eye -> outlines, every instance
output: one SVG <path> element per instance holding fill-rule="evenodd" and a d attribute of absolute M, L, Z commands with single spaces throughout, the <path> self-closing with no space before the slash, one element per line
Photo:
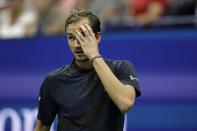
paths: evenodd
<path fill-rule="evenodd" d="M 75 40 L 75 37 L 73 36 L 68 36 L 68 39 L 72 41 L 73 40 Z"/>

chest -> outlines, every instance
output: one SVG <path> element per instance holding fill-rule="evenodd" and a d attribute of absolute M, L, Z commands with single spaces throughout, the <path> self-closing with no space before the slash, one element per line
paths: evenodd
<path fill-rule="evenodd" d="M 105 91 L 103 86 L 98 76 L 93 73 L 89 74 L 80 76 L 59 78 L 54 81 L 51 92 L 53 98 L 57 104 L 58 106 L 59 112 L 60 112 L 65 115 L 70 117 L 80 117 L 93 111 L 100 106 L 103 106 L 105 103 L 109 98 L 106 92 Z"/>

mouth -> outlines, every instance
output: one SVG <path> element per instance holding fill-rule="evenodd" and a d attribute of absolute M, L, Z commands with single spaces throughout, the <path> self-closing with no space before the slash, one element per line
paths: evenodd
<path fill-rule="evenodd" d="M 81 54 L 85 53 L 82 51 L 84 50 L 75 50 L 74 53 Z"/>
<path fill-rule="evenodd" d="M 84 55 L 83 51 L 75 51 L 75 54 L 79 57 L 83 57 Z"/>

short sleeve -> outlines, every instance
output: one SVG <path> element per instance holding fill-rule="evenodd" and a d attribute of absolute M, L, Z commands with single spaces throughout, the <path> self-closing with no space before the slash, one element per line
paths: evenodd
<path fill-rule="evenodd" d="M 136 97 L 140 96 L 141 94 L 139 83 L 139 81 L 136 74 L 132 63 L 126 60 L 120 62 L 118 62 L 115 70 L 115 71 L 117 75 L 117 78 L 124 84 L 128 85 L 132 85 L 135 89 L 136 93 Z"/>
<path fill-rule="evenodd" d="M 41 121 L 42 124 L 46 126 L 50 126 L 54 120 L 57 112 L 57 107 L 56 103 L 52 98 L 50 94 L 51 94 L 50 91 L 50 87 L 49 80 L 47 79 L 45 79 L 40 89 L 39 96 L 39 101 L 38 112 L 37 119 Z"/>

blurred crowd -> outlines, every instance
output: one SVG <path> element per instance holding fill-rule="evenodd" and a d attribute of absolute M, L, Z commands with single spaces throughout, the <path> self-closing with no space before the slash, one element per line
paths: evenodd
<path fill-rule="evenodd" d="M 98 15 L 102 23 L 102 27 L 103 31 L 127 31 L 131 30 L 152 28 L 181 27 L 195 27 L 197 24 L 197 0 L 0 0 L 0 39 L 7 38 L 16 38 L 38 36 L 58 35 L 64 33 L 64 27 L 65 21 L 70 12 L 75 9 L 80 8 L 84 8 L 92 10 Z"/>

